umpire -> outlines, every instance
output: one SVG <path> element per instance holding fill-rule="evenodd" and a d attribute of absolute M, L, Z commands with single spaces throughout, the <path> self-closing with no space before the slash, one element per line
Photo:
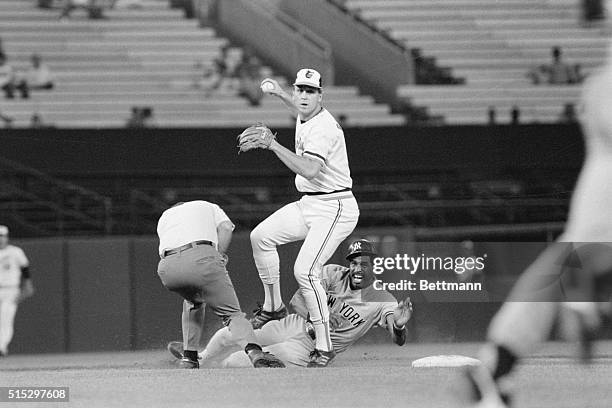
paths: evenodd
<path fill-rule="evenodd" d="M 160 240 L 158 274 L 164 286 L 183 297 L 182 325 L 184 356 L 180 363 L 181 368 L 199 368 L 197 351 L 200 345 L 203 330 L 205 306 L 207 303 L 229 329 L 233 338 L 245 351 L 255 367 L 284 367 L 283 363 L 272 354 L 263 352 L 261 348 L 256 342 L 252 327 L 241 310 L 234 288 L 226 268 L 227 258 L 225 254 L 230 244 L 234 225 L 225 213 L 218 205 L 205 201 L 179 202 L 162 213 L 158 222 L 157 231 Z"/>

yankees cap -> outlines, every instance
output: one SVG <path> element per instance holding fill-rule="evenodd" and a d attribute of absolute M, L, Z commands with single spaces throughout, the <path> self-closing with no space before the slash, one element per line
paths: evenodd
<path fill-rule="evenodd" d="M 293 85 L 298 86 L 302 85 L 303 86 L 309 86 L 314 88 L 321 89 L 321 76 L 319 72 L 313 69 L 309 68 L 305 68 L 300 70 L 299 70 L 297 74 L 296 79 Z"/>
<path fill-rule="evenodd" d="M 346 258 L 348 261 L 358 256 L 365 255 L 375 256 L 377 255 L 374 249 L 373 245 L 370 241 L 363 239 L 352 242 L 350 245 Z"/>

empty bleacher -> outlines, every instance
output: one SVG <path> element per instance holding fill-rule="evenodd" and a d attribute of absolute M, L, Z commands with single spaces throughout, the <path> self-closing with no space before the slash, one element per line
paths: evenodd
<path fill-rule="evenodd" d="M 551 47 L 561 46 L 565 62 L 580 65 L 586 75 L 603 62 L 608 46 L 607 31 L 601 28 L 585 27 L 580 20 L 580 1 L 569 0 L 347 0 L 346 6 L 358 13 L 366 20 L 389 33 L 391 37 L 404 42 L 407 46 L 421 48 L 424 54 L 434 56 L 440 65 L 452 67 L 454 76 L 465 78 L 465 85 L 441 86 L 409 85 L 399 87 L 398 94 L 415 105 L 428 107 L 431 114 L 443 116 L 448 124 L 486 123 L 488 119 L 487 111 L 491 106 L 496 108 L 498 122 L 509 123 L 512 106 L 517 105 L 521 112 L 520 119 L 522 123 L 548 123 L 557 121 L 565 104 L 578 102 L 580 86 L 556 85 L 532 85 L 526 73 L 534 66 L 551 63 Z"/>
<path fill-rule="evenodd" d="M 199 26 L 196 20 L 185 19 L 183 11 L 169 8 L 168 0 L 143 0 L 141 8 L 119 8 L 104 11 L 108 19 L 90 21 L 83 10 L 74 10 L 72 18 L 59 21 L 59 10 L 38 9 L 35 1 L 15 0 L 0 0 L 0 34 L 9 63 L 19 71 L 26 70 L 31 53 L 39 53 L 52 70 L 56 78 L 57 86 L 53 91 L 34 91 L 30 99 L 3 100 L 0 106 L 3 113 L 15 118 L 14 127 L 28 126 L 33 112 L 38 112 L 45 122 L 60 127 L 115 127 L 124 126 L 129 116 L 131 106 L 152 106 L 156 125 L 166 127 L 241 127 L 261 119 L 271 126 L 291 126 L 293 122 L 285 108 L 272 98 L 265 98 L 260 107 L 251 107 L 246 100 L 237 96 L 230 90 L 220 90 L 209 97 L 191 86 L 196 71 L 194 67 L 197 62 L 211 63 L 227 40 L 218 37 L 213 29 Z M 391 114 L 388 106 L 375 103 L 372 97 L 360 95 L 357 87 L 326 87 L 325 104 L 337 116 L 346 115 L 348 125 L 402 125 L 405 121 L 404 116 Z M 239 59 L 241 48 L 232 48 L 231 54 Z M 280 82 L 286 84 L 287 79 L 279 78 Z"/>

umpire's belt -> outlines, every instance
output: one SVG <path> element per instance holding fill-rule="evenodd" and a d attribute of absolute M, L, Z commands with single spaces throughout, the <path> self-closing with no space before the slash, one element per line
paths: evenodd
<path fill-rule="evenodd" d="M 175 248 L 166 250 L 162 253 L 162 258 L 190 249 L 200 245 L 205 245 L 214 246 L 214 245 L 211 241 L 205 240 L 198 240 L 184 245 L 180 247 Z"/>

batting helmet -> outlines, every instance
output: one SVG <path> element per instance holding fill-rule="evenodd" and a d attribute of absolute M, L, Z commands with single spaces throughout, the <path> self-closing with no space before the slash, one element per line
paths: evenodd
<path fill-rule="evenodd" d="M 368 255 L 373 257 L 377 255 L 374 249 L 373 244 L 369 241 L 364 239 L 360 239 L 351 243 L 349 247 L 348 253 L 346 257 L 347 260 L 350 260 L 358 256 Z"/>

